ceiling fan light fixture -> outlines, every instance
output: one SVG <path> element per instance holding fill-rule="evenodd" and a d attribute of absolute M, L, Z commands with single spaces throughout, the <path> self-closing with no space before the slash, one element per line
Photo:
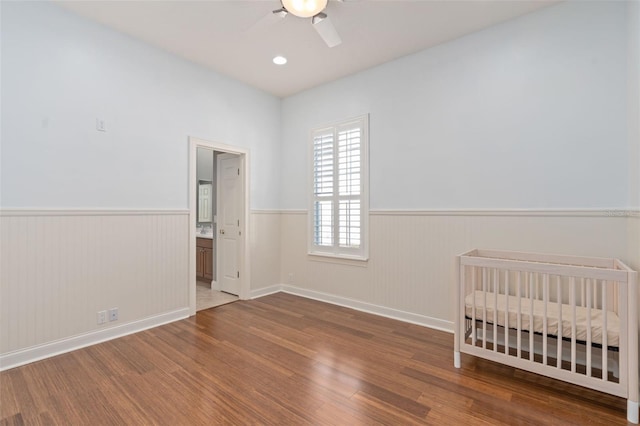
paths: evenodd
<path fill-rule="evenodd" d="M 272 14 L 279 17 L 280 18 L 284 18 L 288 14 L 287 10 L 284 7 L 280 8 L 280 9 L 272 11 Z"/>
<path fill-rule="evenodd" d="M 322 21 L 327 18 L 327 15 L 324 13 L 318 13 L 317 15 L 313 16 L 312 20 L 312 24 L 314 24 L 314 25 Z"/>
<path fill-rule="evenodd" d="M 316 15 L 326 8 L 327 0 L 281 0 L 283 5 L 284 9 L 290 13 L 296 16 L 303 18 L 307 18 L 312 17 Z"/>

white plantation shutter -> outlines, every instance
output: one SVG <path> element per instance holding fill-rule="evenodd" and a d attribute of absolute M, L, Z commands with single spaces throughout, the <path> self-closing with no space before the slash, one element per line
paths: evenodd
<path fill-rule="evenodd" d="M 368 212 L 367 164 L 368 140 L 368 116 L 359 117 L 333 126 L 312 131 L 313 149 L 312 180 L 313 184 L 312 203 L 310 214 L 310 253 L 363 259 L 367 258 L 366 235 L 366 227 Z"/>
<path fill-rule="evenodd" d="M 314 203 L 313 209 L 314 215 L 313 233 L 314 237 L 314 245 L 328 247 L 333 246 L 333 206 L 334 184 L 334 138 L 332 132 L 324 132 L 314 136 L 313 160 Z"/>
<path fill-rule="evenodd" d="M 339 196 L 338 219 L 339 247 L 359 248 L 361 241 L 360 235 L 361 229 L 361 221 L 360 196 L 362 191 L 361 168 L 362 132 L 360 127 L 345 126 L 342 130 L 338 130 L 338 190 Z"/>

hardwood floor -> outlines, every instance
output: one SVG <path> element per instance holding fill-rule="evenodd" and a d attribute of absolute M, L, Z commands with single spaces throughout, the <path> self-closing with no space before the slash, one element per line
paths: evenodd
<path fill-rule="evenodd" d="M 344 425 L 367 424 L 435 424 L 440 425 L 511 424 L 626 424 L 626 400 L 463 355 L 461 370 L 453 367 L 453 335 L 286 294 L 280 293 L 252 301 L 241 301 L 200 312 L 191 318 L 0 373 L 0 424 L 59 424 L 64 425 L 139 424 L 185 425 L 190 424 L 327 424 Z"/>

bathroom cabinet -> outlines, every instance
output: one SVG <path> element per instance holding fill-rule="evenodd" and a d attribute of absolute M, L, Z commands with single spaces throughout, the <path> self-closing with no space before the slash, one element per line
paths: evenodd
<path fill-rule="evenodd" d="M 200 281 L 205 281 L 209 283 L 213 280 L 214 274 L 214 266 L 213 257 L 214 253 L 213 246 L 213 240 L 206 238 L 196 238 L 196 278 Z"/>

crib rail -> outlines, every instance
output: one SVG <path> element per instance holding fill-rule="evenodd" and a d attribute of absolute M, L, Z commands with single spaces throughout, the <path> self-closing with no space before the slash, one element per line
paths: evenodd
<path fill-rule="evenodd" d="M 638 402 L 638 361 L 637 274 L 617 259 L 609 259 L 481 250 L 474 250 L 458 257 L 458 296 L 456 306 L 456 353 L 463 352 L 612 394 Z"/>

